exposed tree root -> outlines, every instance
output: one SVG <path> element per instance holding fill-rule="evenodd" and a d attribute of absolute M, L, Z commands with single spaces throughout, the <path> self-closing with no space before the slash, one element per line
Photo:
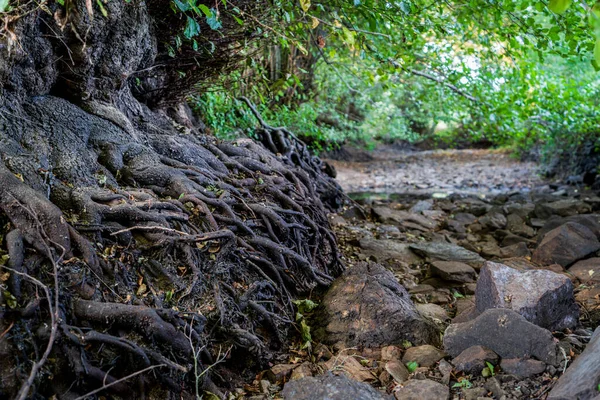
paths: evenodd
<path fill-rule="evenodd" d="M 261 367 L 281 348 L 294 321 L 291 299 L 330 284 L 341 270 L 335 239 L 328 225 L 324 204 L 333 207 L 340 203 L 339 188 L 325 172 L 324 166 L 287 130 L 264 125 L 256 132 L 264 146 L 247 139 L 229 143 L 202 136 L 178 133 L 166 125 L 136 126 L 134 135 L 104 118 L 96 117 L 61 99 L 46 96 L 24 104 L 19 114 L 22 118 L 3 121 L 5 128 L 0 134 L 0 217 L 11 221 L 2 243 L 9 257 L 7 289 L 16 303 L 4 301 L 5 317 L 15 325 L 3 338 L 13 344 L 21 343 L 25 334 L 34 336 L 15 361 L 19 365 L 16 378 L 26 369 L 26 362 L 48 338 L 48 322 L 53 311 L 37 296 L 35 287 L 18 273 L 35 276 L 42 282 L 52 282 L 54 275 L 48 263 L 48 249 L 66 253 L 58 268 L 60 323 L 55 346 L 68 360 L 47 365 L 44 373 L 38 373 L 32 391 L 47 397 L 62 391 L 68 399 L 103 386 L 108 392 L 126 397 L 194 397 L 197 375 L 218 359 L 217 348 L 232 348 L 231 359 L 245 355 L 244 365 Z M 200 378 L 200 387 L 216 391 L 216 385 L 226 389 L 229 383 L 207 373 Z M 30 130 L 38 134 L 28 142 L 20 140 Z M 74 372 L 76 379 L 68 384 L 64 369 Z M 132 382 L 121 381 L 130 375 Z M 48 381 L 48 373 L 57 375 Z"/>

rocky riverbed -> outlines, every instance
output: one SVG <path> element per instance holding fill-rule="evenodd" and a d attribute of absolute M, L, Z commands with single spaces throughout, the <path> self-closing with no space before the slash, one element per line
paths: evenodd
<path fill-rule="evenodd" d="M 448 183 L 459 175 L 463 180 L 474 180 L 463 165 L 471 162 L 464 153 L 450 152 L 432 158 L 449 175 L 429 177 L 427 189 L 399 182 L 394 196 L 366 197 L 329 218 L 338 238 L 347 270 L 325 293 L 310 298 L 320 305 L 314 309 L 303 304 L 298 321 L 300 338 L 287 359 L 274 362 L 272 368 L 258 375 L 255 382 L 237 390 L 238 397 L 301 399 L 591 399 L 600 397 L 600 331 L 596 330 L 600 320 L 600 197 L 584 188 L 545 182 L 534 174 L 534 165 L 518 163 L 503 153 L 477 151 L 479 160 L 483 160 L 480 184 L 476 191 Z M 417 172 L 420 159 L 426 167 L 433 153 L 412 154 L 412 170 Z M 378 162 L 364 164 L 356 176 L 362 183 L 364 171 L 379 175 Z M 498 169 L 488 170 L 484 164 L 502 165 L 505 175 L 497 177 Z M 340 181 L 348 188 L 352 187 L 347 176 Z M 378 191 L 366 184 L 365 191 Z"/>

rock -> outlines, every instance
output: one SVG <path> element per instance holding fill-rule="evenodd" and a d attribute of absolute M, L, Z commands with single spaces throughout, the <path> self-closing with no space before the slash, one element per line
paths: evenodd
<path fill-rule="evenodd" d="M 527 243 L 525 244 L 533 243 L 531 244 L 536 243 L 532 240 L 521 236 L 519 236 L 507 231 L 496 231 L 494 235 L 498 235 L 499 233 L 503 233 L 503 234 L 500 240 L 501 240 L 501 246 L 504 247 L 512 245 L 519 243 Z"/>
<path fill-rule="evenodd" d="M 365 220 L 368 218 L 367 217 L 363 209 L 355 205 L 354 205 L 345 210 L 342 214 L 343 217 L 347 219 Z"/>
<path fill-rule="evenodd" d="M 567 369 L 565 373 L 561 376 L 549 394 L 546 400 L 594 399 L 598 399 L 598 385 L 600 382 L 600 356 L 600 328 L 597 328 L 585 349 Z"/>
<path fill-rule="evenodd" d="M 411 207 L 409 211 L 412 213 L 421 213 L 424 211 L 428 211 L 432 209 L 433 207 L 433 202 L 432 198 L 427 200 L 421 200 L 419 201 Z"/>
<path fill-rule="evenodd" d="M 402 351 L 401 347 L 395 346 L 386 346 L 381 349 L 381 360 L 384 361 L 396 361 L 401 359 Z"/>
<path fill-rule="evenodd" d="M 545 270 L 536 270 L 520 271 L 501 264 L 487 261 L 480 272 L 475 295 L 477 311 L 481 313 L 487 309 L 494 308 L 509 308 L 520 314 L 530 322 L 550 330 L 561 330 L 574 327 L 578 324 L 579 310 L 573 295 L 573 285 L 569 278 L 564 275 Z"/>
<path fill-rule="evenodd" d="M 491 377 L 485 382 L 484 387 L 486 389 L 493 394 L 493 398 L 498 399 L 504 399 L 505 397 L 505 393 L 500 383 L 496 377 Z"/>
<path fill-rule="evenodd" d="M 377 400 L 388 400 L 390 397 L 379 392 L 367 384 L 354 381 L 342 375 L 336 376 L 330 373 L 317 377 L 306 377 L 286 383 L 281 394 L 285 400 L 343 400 L 354 399 Z"/>
<path fill-rule="evenodd" d="M 271 382 L 274 383 L 280 382 L 291 375 L 293 370 L 299 366 L 296 364 L 279 364 L 274 366 L 263 375 Z"/>
<path fill-rule="evenodd" d="M 437 362 L 446 356 L 444 352 L 431 345 L 422 345 L 424 346 L 411 347 L 407 349 L 402 359 L 403 364 L 407 364 L 410 362 L 416 362 L 421 367 L 432 367 Z"/>
<path fill-rule="evenodd" d="M 500 254 L 501 258 L 529 257 L 532 255 L 526 244 L 522 242 L 509 246 L 500 248 Z"/>
<path fill-rule="evenodd" d="M 270 392 L 270 387 L 271 385 L 269 381 L 267 380 L 261 380 L 259 384 L 260 393 L 267 394 Z"/>
<path fill-rule="evenodd" d="M 376 379 L 369 369 L 361 364 L 353 355 L 339 355 L 331 359 L 323 364 L 327 370 L 338 373 L 340 372 L 347 375 L 351 379 L 361 382 L 369 382 Z"/>
<path fill-rule="evenodd" d="M 517 203 L 512 203 L 504 205 L 504 212 L 508 215 L 512 214 L 517 216 L 523 219 L 526 219 L 533 215 L 535 209 L 535 205 L 531 203 L 523 203 L 525 204 Z"/>
<path fill-rule="evenodd" d="M 548 203 L 538 203 L 535 207 L 535 213 L 538 218 L 546 219 L 554 215 L 564 217 L 580 214 L 591 213 L 591 206 L 585 202 L 575 199 L 566 199 Z"/>
<path fill-rule="evenodd" d="M 312 370 L 311 364 L 309 362 L 305 362 L 293 370 L 291 376 L 290 375 L 290 380 L 298 380 L 306 377 L 310 377 L 313 375 Z"/>
<path fill-rule="evenodd" d="M 464 283 L 473 282 L 477 279 L 477 272 L 470 266 L 464 263 L 455 261 L 434 261 L 431 265 L 431 269 L 432 275 L 437 276 L 445 280 Z"/>
<path fill-rule="evenodd" d="M 416 304 L 416 308 L 420 314 L 429 319 L 435 322 L 443 322 L 449 319 L 445 309 L 437 304 L 427 303 L 423 304 L 419 303 Z"/>
<path fill-rule="evenodd" d="M 446 360 L 442 359 L 439 363 L 438 368 L 439 371 L 442 375 L 442 383 L 446 385 L 448 385 L 450 381 L 451 374 L 454 369 L 453 365 L 446 361 Z"/>
<path fill-rule="evenodd" d="M 524 219 L 518 215 L 514 214 L 509 214 L 507 217 L 507 222 L 506 226 L 507 230 L 517 235 L 526 237 L 530 238 L 535 236 L 535 230 L 531 227 L 526 224 Z"/>
<path fill-rule="evenodd" d="M 359 240 L 359 246 L 362 250 L 362 254 L 370 257 L 374 257 L 378 262 L 382 262 L 390 260 L 395 260 L 405 262 L 409 264 L 418 263 L 423 260 L 410 250 L 409 244 L 402 243 L 392 240 L 381 240 L 370 237 L 365 237 Z"/>
<path fill-rule="evenodd" d="M 463 262 L 475 268 L 479 268 L 485 260 L 476 253 L 454 244 L 445 242 L 427 242 L 425 243 L 411 244 L 410 249 L 422 256 L 434 261 L 454 261 Z"/>
<path fill-rule="evenodd" d="M 410 374 L 408 370 L 405 365 L 398 361 L 390 361 L 385 364 L 385 370 L 397 383 L 401 383 L 407 380 Z"/>
<path fill-rule="evenodd" d="M 432 399 L 441 400 L 448 399 L 450 394 L 448 387 L 434 381 L 426 379 L 422 380 L 413 380 L 415 379 L 409 381 L 393 393 L 397 400 L 415 400 Z"/>
<path fill-rule="evenodd" d="M 546 234 L 551 231 L 568 222 L 574 222 L 582 225 L 586 227 L 592 231 L 596 237 L 600 237 L 600 214 L 589 214 L 585 215 L 577 215 L 569 217 L 563 218 L 555 216 L 546 221 L 542 228 L 538 232 L 538 243 L 542 241 Z"/>
<path fill-rule="evenodd" d="M 600 283 L 600 258 L 595 257 L 585 260 L 579 261 L 572 265 L 568 270 L 569 274 L 575 276 L 580 282 L 585 283 Z"/>
<path fill-rule="evenodd" d="M 525 379 L 543 373 L 546 369 L 546 364 L 542 362 L 537 360 L 527 359 L 502 359 L 500 366 L 503 372 L 513 375 L 520 379 Z"/>
<path fill-rule="evenodd" d="M 452 361 L 456 369 L 466 374 L 479 375 L 487 365 L 486 362 L 488 362 L 495 366 L 498 362 L 499 358 L 498 355 L 491 350 L 483 346 L 478 345 L 476 346 L 472 346 L 463 351 L 457 356 Z"/>
<path fill-rule="evenodd" d="M 438 223 L 422 215 L 405 211 L 392 209 L 388 207 L 373 207 L 372 211 L 381 223 L 388 224 L 397 225 L 401 227 L 407 227 L 423 231 L 433 230 L 437 227 Z"/>
<path fill-rule="evenodd" d="M 577 223 L 570 222 L 556 228 L 548 233 L 543 239 L 533 254 L 532 261 L 542 265 L 548 265 L 556 263 L 566 267 L 600 249 L 600 243 L 594 234 L 586 227 Z"/>
<path fill-rule="evenodd" d="M 478 400 L 481 398 L 485 398 L 488 392 L 485 388 L 481 387 L 472 387 L 474 388 L 463 389 L 463 392 L 465 400 Z"/>
<path fill-rule="evenodd" d="M 362 262 L 346 270 L 342 276 L 335 280 L 323 299 L 319 318 L 321 326 L 315 326 L 314 337 L 327 344 L 342 343 L 347 347 L 363 346 L 368 347 L 380 347 L 384 345 L 400 345 L 406 340 L 416 344 L 439 343 L 438 332 L 434 324 L 419 314 L 406 291 L 397 281 L 393 274 L 380 265 Z"/>
<path fill-rule="evenodd" d="M 329 216 L 329 223 L 333 226 L 345 226 L 348 224 L 345 218 L 340 215 L 336 214 L 333 214 Z"/>
<path fill-rule="evenodd" d="M 487 258 L 501 258 L 502 253 L 500 248 L 496 242 L 494 241 L 486 241 L 478 244 L 479 248 L 479 253 L 483 256 Z"/>
<path fill-rule="evenodd" d="M 502 213 L 498 212 L 490 212 L 484 216 L 479 219 L 479 223 L 487 228 L 491 230 L 503 229 L 507 223 L 507 219 Z"/>
<path fill-rule="evenodd" d="M 443 340 L 445 349 L 451 356 L 455 357 L 468 348 L 475 345 L 480 345 L 490 349 L 503 358 L 529 358 L 534 357 L 548 364 L 557 364 L 557 348 L 551 333 L 547 330 L 531 323 L 514 311 L 506 309 L 488 309 L 476 318 L 468 322 L 449 325 L 445 332 Z"/>

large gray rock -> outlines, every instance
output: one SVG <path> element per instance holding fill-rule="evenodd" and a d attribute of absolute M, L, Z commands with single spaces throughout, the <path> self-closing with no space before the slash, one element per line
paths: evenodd
<path fill-rule="evenodd" d="M 597 328 L 593 335 L 591 340 L 585 349 L 567 369 L 557 382 L 548 396 L 547 400 L 567 400 L 576 399 L 580 400 L 595 399 L 599 398 L 598 386 L 600 382 L 600 328 Z"/>
<path fill-rule="evenodd" d="M 328 373 L 318 377 L 306 377 L 286 383 L 282 392 L 283 398 L 287 400 L 343 400 L 354 399 L 377 400 L 389 400 L 393 397 L 381 393 L 369 385 L 365 383 L 354 381 L 343 375 L 338 376 Z"/>
<path fill-rule="evenodd" d="M 546 270 L 533 270 L 521 271 L 502 264 L 487 261 L 481 270 L 476 288 L 476 308 L 479 313 L 491 308 L 509 308 L 519 313 L 530 322 L 550 330 L 561 330 L 578 325 L 579 309 L 574 299 L 572 282 L 567 276 Z"/>
<path fill-rule="evenodd" d="M 575 276 L 580 282 L 589 284 L 590 283 L 600 283 L 600 258 L 595 257 L 585 260 L 579 261 L 571 266 L 568 270 L 569 274 Z"/>
<path fill-rule="evenodd" d="M 394 392 L 394 395 L 397 400 L 420 400 L 427 399 L 444 400 L 448 399 L 450 394 L 447 386 L 431 380 L 426 379 L 422 380 L 417 380 L 413 379 L 404 384 Z"/>
<path fill-rule="evenodd" d="M 587 214 L 585 215 L 577 215 L 569 217 L 564 218 L 555 216 L 550 218 L 546 222 L 538 232 L 538 237 L 537 242 L 540 243 L 547 233 L 560 226 L 568 222 L 574 222 L 585 226 L 593 232 L 597 236 L 595 237 L 600 237 L 600 214 Z"/>
<path fill-rule="evenodd" d="M 533 254 L 532 260 L 536 263 L 543 265 L 559 264 L 566 267 L 600 249 L 600 243 L 592 231 L 579 223 L 569 222 L 547 233 Z"/>
<path fill-rule="evenodd" d="M 507 218 L 500 212 L 496 211 L 492 211 L 487 214 L 479 219 L 479 223 L 489 229 L 493 230 L 502 229 L 506 226 L 507 222 Z"/>
<path fill-rule="evenodd" d="M 445 332 L 443 340 L 445 349 L 451 356 L 455 357 L 468 348 L 477 345 L 487 347 L 503 358 L 535 358 L 548 364 L 557 365 L 557 348 L 551 333 L 547 330 L 529 322 L 519 314 L 509 309 L 488 309 L 474 319 L 468 322 L 449 325 Z"/>
<path fill-rule="evenodd" d="M 379 347 L 385 345 L 401 344 L 405 339 L 415 344 L 439 344 L 439 333 L 434 324 L 418 312 L 405 289 L 397 281 L 393 274 L 380 265 L 373 263 L 358 263 L 336 279 L 324 297 L 318 318 L 320 326 L 315 326 L 314 336 L 326 344 L 342 343 L 346 347 L 362 346 L 367 347 Z"/>
<path fill-rule="evenodd" d="M 422 259 L 409 249 L 409 244 L 401 243 L 397 241 L 384 239 L 378 239 L 368 236 L 359 240 L 359 245 L 362 250 L 362 254 L 374 257 L 378 262 L 382 262 L 390 260 L 395 260 L 404 262 L 411 264 L 420 262 Z"/>
<path fill-rule="evenodd" d="M 411 244 L 409 248 L 418 254 L 431 260 L 464 262 L 475 268 L 479 268 L 485 260 L 479 255 L 460 246 L 451 243 L 443 242 L 426 242 L 424 243 Z"/>
<path fill-rule="evenodd" d="M 585 202 L 575 199 L 566 199 L 548 203 L 545 202 L 536 204 L 535 209 L 535 213 L 538 218 L 546 219 L 554 215 L 557 215 L 561 217 L 566 217 L 578 214 L 583 214 L 591 212 L 591 206 Z"/>

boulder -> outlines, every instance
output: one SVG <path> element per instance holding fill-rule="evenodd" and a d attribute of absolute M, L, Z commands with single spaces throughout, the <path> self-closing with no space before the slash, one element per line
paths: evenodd
<path fill-rule="evenodd" d="M 548 265 L 556 263 L 566 267 L 600 249 L 600 243 L 592 231 L 579 223 L 569 222 L 550 231 L 543 239 L 533 254 L 532 260 L 541 265 Z"/>
<path fill-rule="evenodd" d="M 515 358 L 517 359 L 503 359 L 500 364 L 500 366 L 503 372 L 508 374 L 513 375 L 520 379 L 525 379 L 533 376 L 538 375 L 544 372 L 546 368 L 546 364 L 542 362 L 537 360 Z"/>
<path fill-rule="evenodd" d="M 410 249 L 422 256 L 434 261 L 454 261 L 463 262 L 475 268 L 480 268 L 485 260 L 476 253 L 468 250 L 455 244 L 437 241 L 439 242 L 429 242 L 413 244 L 410 245 Z"/>
<path fill-rule="evenodd" d="M 525 220 L 520 216 L 516 214 L 509 214 L 507 217 L 507 222 L 506 226 L 507 230 L 517 235 L 526 237 L 530 238 L 535 236 L 535 230 L 531 227 L 526 224 Z"/>
<path fill-rule="evenodd" d="M 567 369 L 565 373 L 561 376 L 549 394 L 546 400 L 594 399 L 598 399 L 599 394 L 598 389 L 600 382 L 600 349 L 600 328 L 597 328 L 585 349 Z"/>
<path fill-rule="evenodd" d="M 461 262 L 453 261 L 434 261 L 431 265 L 431 274 L 445 280 L 464 283 L 474 282 L 477 277 L 476 271 L 469 265 Z"/>
<path fill-rule="evenodd" d="M 480 345 L 490 349 L 503 358 L 535 358 L 548 364 L 554 365 L 558 363 L 557 348 L 551 333 L 547 330 L 529 322 L 519 314 L 509 309 L 488 309 L 471 321 L 449 325 L 445 332 L 443 340 L 445 349 L 451 356 L 455 357 L 468 348 L 475 345 Z"/>
<path fill-rule="evenodd" d="M 330 373 L 317 377 L 306 377 L 288 382 L 284 386 L 282 393 L 283 398 L 287 400 L 341 400 L 354 399 L 377 400 L 389 400 L 391 397 L 381 393 L 369 385 L 364 383 L 354 381 L 342 375 L 336 376 Z"/>
<path fill-rule="evenodd" d="M 585 214 L 591 212 L 591 206 L 585 202 L 575 199 L 566 199 L 549 203 L 545 202 L 536 204 L 535 209 L 535 213 L 538 218 L 545 219 L 555 215 L 562 217 L 566 217 L 578 214 Z"/>
<path fill-rule="evenodd" d="M 600 258 L 596 257 L 585 260 L 579 261 L 574 264 L 568 269 L 568 273 L 572 275 L 577 278 L 580 282 L 591 283 L 600 283 Z"/>
<path fill-rule="evenodd" d="M 546 270 L 534 270 L 520 271 L 505 265 L 487 261 L 480 272 L 475 295 L 477 311 L 481 313 L 487 309 L 494 308 L 509 308 L 520 314 L 530 322 L 550 330 L 561 330 L 578 325 L 579 309 L 574 299 L 572 282 L 567 276 Z"/>
<path fill-rule="evenodd" d="M 332 285 L 324 297 L 316 319 L 321 325 L 315 325 L 314 336 L 324 343 L 333 344 L 340 342 L 346 347 L 362 346 L 367 347 L 380 347 L 386 345 L 400 345 L 406 340 L 416 344 L 439 344 L 438 331 L 434 324 L 418 312 L 405 289 L 397 281 L 393 274 L 379 264 L 362 262 L 346 270 Z"/>
<path fill-rule="evenodd" d="M 457 370 L 465 373 L 466 374 L 479 375 L 487 365 L 486 362 L 488 362 L 495 366 L 498 363 L 499 359 L 498 355 L 488 348 L 478 345 L 472 346 L 463 351 L 451 361 Z"/>
<path fill-rule="evenodd" d="M 423 304 L 419 302 L 416 306 L 419 313 L 425 317 L 435 322 L 443 322 L 449 319 L 446 310 L 442 307 L 436 304 L 428 303 Z"/>
<path fill-rule="evenodd" d="M 424 346 L 411 347 L 407 349 L 401 361 L 405 364 L 412 362 L 416 362 L 421 367 L 430 367 L 446 356 L 444 352 L 431 345 L 422 345 Z"/>
<path fill-rule="evenodd" d="M 382 239 L 378 239 L 368 236 L 359 240 L 359 246 L 362 250 L 361 253 L 367 256 L 375 258 L 378 262 L 383 262 L 391 260 L 401 261 L 410 264 L 418 263 L 423 260 L 409 249 L 411 245 L 392 240 Z"/>
<path fill-rule="evenodd" d="M 543 224 L 541 229 L 538 232 L 538 244 L 544 238 L 547 233 L 560 226 L 568 222 L 574 222 L 585 226 L 593 232 L 596 237 L 600 237 L 600 214 L 588 214 L 584 215 L 577 215 L 569 217 L 563 218 L 555 216 L 550 218 Z"/>
<path fill-rule="evenodd" d="M 448 387 L 437 382 L 428 379 L 418 380 L 413 379 L 400 387 L 394 392 L 394 395 L 397 400 L 420 400 L 427 399 L 444 400 L 448 399 L 450 395 Z"/>

